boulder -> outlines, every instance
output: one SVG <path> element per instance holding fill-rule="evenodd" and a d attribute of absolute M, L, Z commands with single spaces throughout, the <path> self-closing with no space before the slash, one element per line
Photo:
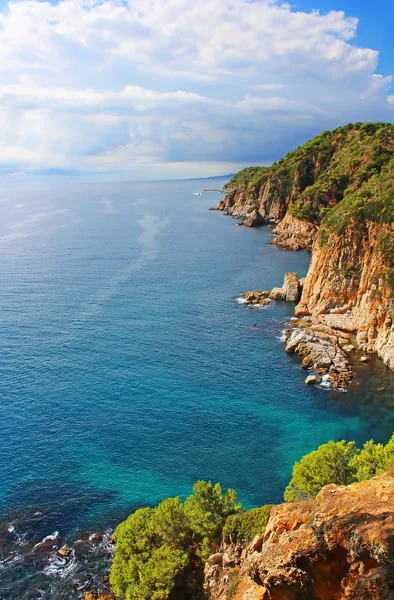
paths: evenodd
<path fill-rule="evenodd" d="M 212 566 L 215 565 L 222 564 L 223 553 L 215 553 L 209 557 L 207 562 Z"/>
<path fill-rule="evenodd" d="M 248 227 L 255 227 L 260 226 L 266 224 L 266 220 L 265 219 L 257 209 L 254 209 L 248 216 L 248 218 L 243 222 L 243 226 Z"/>
<path fill-rule="evenodd" d="M 321 382 L 321 380 L 320 376 L 313 374 L 311 375 L 310 375 L 305 379 L 305 383 L 308 385 L 315 385 Z"/>
<path fill-rule="evenodd" d="M 289 272 L 285 274 L 283 288 L 282 288 L 287 302 L 294 302 L 294 303 L 298 302 L 300 295 L 300 285 L 297 273 L 293 272 Z"/>
<path fill-rule="evenodd" d="M 368 356 L 364 355 L 360 357 L 360 362 L 365 363 L 369 362 L 370 360 L 370 358 Z"/>
<path fill-rule="evenodd" d="M 288 302 L 292 302 L 296 303 L 300 299 L 301 287 L 299 282 L 297 273 L 290 272 L 285 274 L 284 278 L 284 282 L 282 287 L 276 287 L 271 290 L 269 294 L 269 298 L 276 300 L 285 300 Z"/>
<path fill-rule="evenodd" d="M 226 553 L 224 553 L 222 557 L 222 565 L 225 569 L 225 567 L 230 567 L 234 566 L 234 561 L 232 557 L 231 557 Z"/>
<path fill-rule="evenodd" d="M 263 537 L 259 535 L 256 535 L 253 540 L 250 544 L 248 548 L 248 551 L 251 552 L 259 551 L 261 549 L 263 541 Z"/>
<path fill-rule="evenodd" d="M 71 553 L 71 549 L 66 545 L 64 545 L 57 551 L 57 555 L 63 558 L 64 558 L 68 557 Z"/>
<path fill-rule="evenodd" d="M 285 293 L 283 289 L 284 288 L 274 287 L 269 293 L 269 298 L 275 300 L 285 300 Z"/>
<path fill-rule="evenodd" d="M 354 350 L 355 349 L 354 345 L 350 344 L 348 344 L 343 346 L 342 345 L 342 349 L 346 352 L 350 352 Z"/>

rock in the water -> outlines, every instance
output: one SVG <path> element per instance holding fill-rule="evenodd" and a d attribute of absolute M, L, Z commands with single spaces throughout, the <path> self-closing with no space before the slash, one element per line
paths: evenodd
<path fill-rule="evenodd" d="M 364 355 L 360 357 L 360 362 L 365 363 L 369 362 L 370 360 L 370 358 L 368 356 Z"/>
<path fill-rule="evenodd" d="M 268 300 L 269 293 L 268 291 L 260 290 L 254 290 L 240 295 L 245 300 L 245 304 L 250 305 L 261 305 L 263 306 L 269 303 L 269 298 Z"/>
<path fill-rule="evenodd" d="M 293 272 L 285 273 L 283 288 L 282 288 L 287 302 L 292 302 L 296 303 L 299 299 L 300 295 L 300 285 L 297 273 Z"/>
<path fill-rule="evenodd" d="M 71 553 L 71 549 L 66 545 L 64 545 L 57 551 L 57 555 L 64 558 L 68 557 Z"/>
<path fill-rule="evenodd" d="M 349 344 L 342 346 L 342 349 L 346 352 L 351 352 L 355 349 L 354 345 L 350 344 Z"/>
<path fill-rule="evenodd" d="M 247 219 L 243 222 L 243 226 L 248 227 L 255 227 L 260 226 L 266 224 L 266 221 L 264 217 L 259 213 L 257 209 L 255 209 L 249 214 Z"/>
<path fill-rule="evenodd" d="M 285 293 L 283 289 L 284 288 L 274 287 L 269 293 L 269 298 L 275 300 L 285 300 Z"/>
<path fill-rule="evenodd" d="M 286 348 L 287 353 L 296 353 L 303 359 L 302 364 L 303 368 L 313 367 L 314 370 L 321 374 L 326 374 L 326 383 L 330 382 L 334 388 L 345 388 L 352 378 L 352 370 L 346 355 L 343 351 L 340 345 L 341 336 L 337 335 L 335 331 L 328 328 L 326 326 L 304 323 L 300 320 L 287 339 Z"/>
<path fill-rule="evenodd" d="M 305 383 L 308 385 L 315 385 L 321 382 L 321 378 L 317 375 L 310 375 L 305 379 Z"/>
<path fill-rule="evenodd" d="M 269 298 L 276 300 L 285 300 L 288 302 L 292 302 L 296 303 L 300 299 L 301 288 L 298 277 L 297 273 L 292 273 L 290 272 L 285 274 L 284 278 L 284 282 L 282 287 L 276 287 L 271 290 L 269 294 Z"/>

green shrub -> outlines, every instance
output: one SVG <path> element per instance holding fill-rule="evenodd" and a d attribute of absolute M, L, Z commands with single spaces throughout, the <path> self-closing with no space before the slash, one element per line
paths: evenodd
<path fill-rule="evenodd" d="M 250 543 L 256 535 L 260 535 L 264 533 L 266 525 L 269 519 L 270 513 L 274 505 L 264 505 L 264 506 L 235 514 L 228 517 L 223 528 L 222 535 L 224 538 L 230 536 L 233 541 Z"/>
<path fill-rule="evenodd" d="M 356 454 L 350 462 L 350 467 L 354 472 L 354 477 L 356 481 L 361 481 L 372 478 L 376 475 L 384 472 L 386 464 L 385 453 L 385 447 L 381 444 L 376 444 L 372 439 L 364 444 L 363 450 Z"/>
<path fill-rule="evenodd" d="M 356 452 L 356 444 L 353 442 L 348 443 L 344 441 L 338 442 L 330 441 L 302 458 L 300 462 L 296 462 L 293 468 L 292 478 L 285 491 L 284 498 L 287 501 L 294 501 L 309 498 L 314 498 L 325 485 L 332 483 L 343 485 L 350 483 L 353 479 L 353 469 L 348 465 Z"/>
<path fill-rule="evenodd" d="M 321 446 L 316 450 L 306 455 L 294 465 L 292 478 L 285 491 L 284 500 L 290 502 L 308 498 L 314 498 L 324 486 L 332 483 L 344 485 L 369 479 L 382 473 L 394 465 L 394 433 L 386 445 L 378 444 L 371 440 L 365 443 L 361 450 L 357 449 L 355 442 L 335 442 L 331 441 Z"/>

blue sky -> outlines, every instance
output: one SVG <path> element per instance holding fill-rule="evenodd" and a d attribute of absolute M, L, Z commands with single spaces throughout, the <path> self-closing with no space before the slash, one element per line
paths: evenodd
<path fill-rule="evenodd" d="M 393 50 L 394 7 L 388 0 L 372 3 L 353 0 L 301 0 L 291 4 L 276 0 L 62 0 L 53 4 L 25 0 L 9 3 L 0 0 L 0 178 L 2 182 L 41 180 L 127 180 L 206 176 L 228 173 L 251 164 L 268 164 L 323 130 L 353 121 L 394 120 Z"/>
<path fill-rule="evenodd" d="M 357 36 L 355 41 L 359 45 L 365 46 L 374 49 L 379 50 L 380 54 L 379 65 L 379 72 L 385 75 L 389 75 L 393 73 L 394 69 L 394 2 L 391 0 L 378 0 L 372 1 L 368 0 L 301 0 L 303 1 L 291 3 L 300 10 L 305 10 L 320 9 L 321 12 L 327 12 L 331 10 L 345 11 L 349 15 L 355 16 L 359 18 L 359 23 Z"/>

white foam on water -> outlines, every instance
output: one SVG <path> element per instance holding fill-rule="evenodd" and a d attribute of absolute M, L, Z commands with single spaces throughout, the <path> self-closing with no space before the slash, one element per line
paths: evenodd
<path fill-rule="evenodd" d="M 27 544 L 28 544 L 28 535 L 25 531 L 24 533 L 16 533 L 15 536 L 16 540 L 15 541 L 18 546 L 23 546 Z"/>
<path fill-rule="evenodd" d="M 246 299 L 240 296 L 235 299 L 237 303 L 242 304 L 246 304 Z"/>
<path fill-rule="evenodd" d="M 288 334 L 288 329 L 283 329 L 278 337 L 278 340 L 282 342 L 286 342 L 287 332 Z"/>
<path fill-rule="evenodd" d="M 327 390 L 332 388 L 332 382 L 331 378 L 329 374 L 324 374 L 326 375 L 323 375 L 322 379 L 319 385 L 317 386 L 319 387 Z"/>
<path fill-rule="evenodd" d="M 2 560 L 0 560 L 0 571 L 5 570 L 9 568 L 22 561 L 24 557 L 23 556 L 18 554 L 14 554 L 9 556 Z"/>
<path fill-rule="evenodd" d="M 94 533 L 89 536 L 89 541 L 93 541 L 93 545 L 90 551 L 91 553 L 104 551 L 112 554 L 114 549 L 115 544 L 113 543 L 112 538 L 113 530 L 107 530 L 103 535 L 101 540 L 95 544 L 93 540 L 91 540 L 96 534 Z"/>
<path fill-rule="evenodd" d="M 66 558 L 59 557 L 58 555 L 51 556 L 48 561 L 48 564 L 44 567 L 43 572 L 46 575 L 57 577 L 63 579 L 67 577 L 76 569 L 78 562 L 76 558 L 73 549 L 71 555 Z"/>
<path fill-rule="evenodd" d="M 268 308 L 268 304 L 264 305 L 257 304 L 255 305 L 251 304 L 247 306 L 249 309 L 258 310 L 266 309 Z"/>

